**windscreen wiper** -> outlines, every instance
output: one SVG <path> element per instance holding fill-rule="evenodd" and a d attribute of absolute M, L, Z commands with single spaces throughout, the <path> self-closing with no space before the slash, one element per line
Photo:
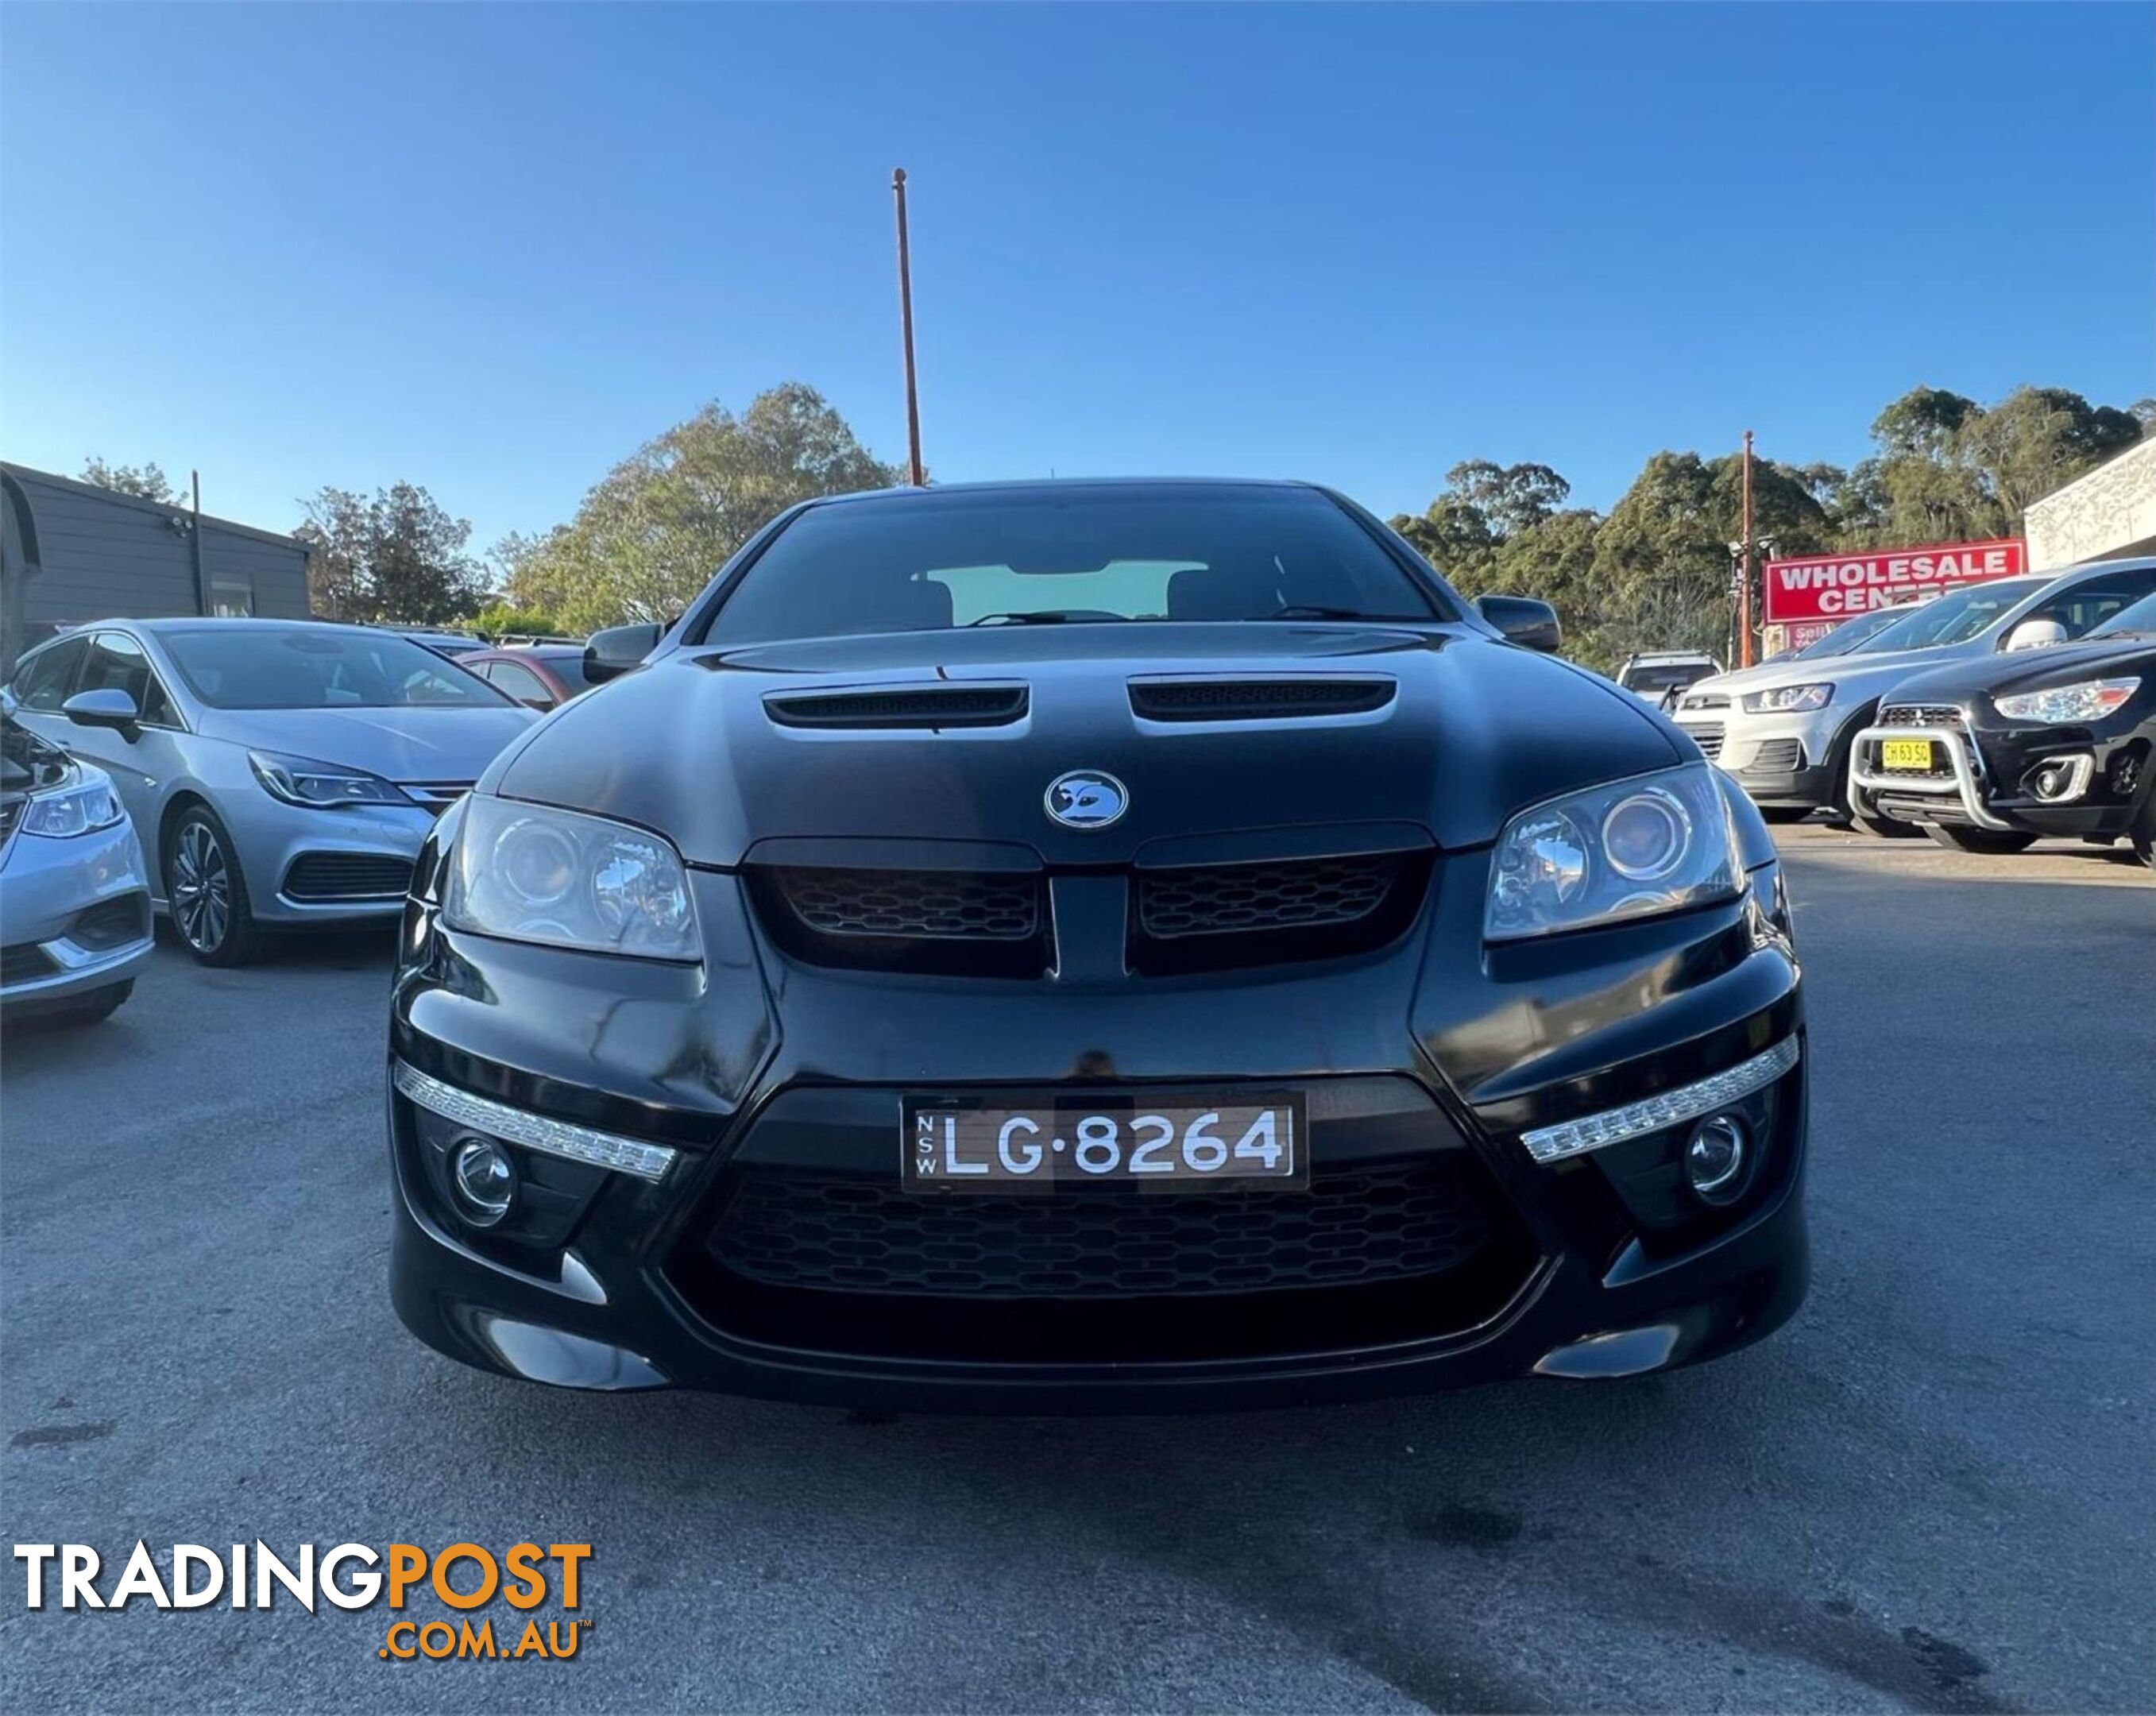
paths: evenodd
<path fill-rule="evenodd" d="M 1358 620 L 1387 623 L 1426 623 L 1435 619 L 1435 615 L 1374 614 L 1356 609 L 1321 604 L 1300 604 L 1286 605 L 1260 617 L 1266 619 L 1306 619 Z"/>
<path fill-rule="evenodd" d="M 968 624 L 969 627 L 995 624 L 1045 624 L 1070 623 L 1076 619 L 1093 620 L 1118 619 L 1122 617 L 1091 610 L 1039 610 L 998 612 L 985 614 Z"/>

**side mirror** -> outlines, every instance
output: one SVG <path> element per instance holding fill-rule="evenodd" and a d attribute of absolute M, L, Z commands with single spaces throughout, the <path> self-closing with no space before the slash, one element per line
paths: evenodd
<path fill-rule="evenodd" d="M 80 692 L 66 700 L 59 712 L 73 723 L 88 727 L 109 729 L 119 732 L 130 744 L 140 737 L 139 711 L 131 696 L 119 688 L 100 688 Z"/>
<path fill-rule="evenodd" d="M 663 635 L 663 628 L 656 624 L 638 624 L 604 629 L 593 633 L 588 640 L 583 660 L 586 681 L 595 683 L 615 678 L 639 667 Z"/>
<path fill-rule="evenodd" d="M 1487 595 L 1476 599 L 1474 604 L 1480 615 L 1508 640 L 1526 648 L 1547 652 L 1556 652 L 1561 646 L 1561 627 L 1558 614 L 1550 604 L 1536 599 L 1502 595 Z"/>
<path fill-rule="evenodd" d="M 2069 635 L 2065 626 L 2056 620 L 2030 619 L 2018 623 L 2007 636 L 2003 647 L 2007 652 L 2051 646 L 2069 641 Z"/>

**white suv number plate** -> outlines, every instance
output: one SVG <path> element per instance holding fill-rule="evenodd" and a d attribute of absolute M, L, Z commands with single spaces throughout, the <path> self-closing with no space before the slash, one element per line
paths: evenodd
<path fill-rule="evenodd" d="M 903 1106 L 901 1175 L 906 1190 L 927 1194 L 1013 1192 L 1088 1183 L 1168 1190 L 1189 1190 L 1257 1182 L 1296 1189 L 1308 1187 L 1304 1102 L 1299 1094 L 1241 1092 L 1211 1098 L 1177 1092 L 1172 1098 L 1060 1092 L 1032 1102 L 1000 1093 L 992 1099 L 911 1097 Z"/>

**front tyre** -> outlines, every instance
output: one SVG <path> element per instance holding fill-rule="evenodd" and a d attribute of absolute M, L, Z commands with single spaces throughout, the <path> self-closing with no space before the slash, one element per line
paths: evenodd
<path fill-rule="evenodd" d="M 163 856 L 166 891 L 174 925 L 194 958 L 208 966 L 230 967 L 250 963 L 260 952 L 261 933 L 253 916 L 244 881 L 228 832 L 207 806 L 197 804 L 187 809 L 171 828 Z"/>
<path fill-rule="evenodd" d="M 2038 836 L 2030 833 L 1972 829 L 1933 823 L 1926 826 L 1925 830 L 1940 845 L 1961 852 L 1981 855 L 2005 855 L 2020 852 L 2034 844 Z"/>

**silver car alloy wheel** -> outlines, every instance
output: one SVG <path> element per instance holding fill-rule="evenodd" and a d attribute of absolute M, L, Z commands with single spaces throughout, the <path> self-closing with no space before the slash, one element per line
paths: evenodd
<path fill-rule="evenodd" d="M 190 945 L 202 953 L 213 952 L 223 941 L 230 919 L 231 891 L 228 860 L 216 834 L 207 824 L 197 819 L 182 829 L 174 849 L 171 904 L 176 922 Z"/>

